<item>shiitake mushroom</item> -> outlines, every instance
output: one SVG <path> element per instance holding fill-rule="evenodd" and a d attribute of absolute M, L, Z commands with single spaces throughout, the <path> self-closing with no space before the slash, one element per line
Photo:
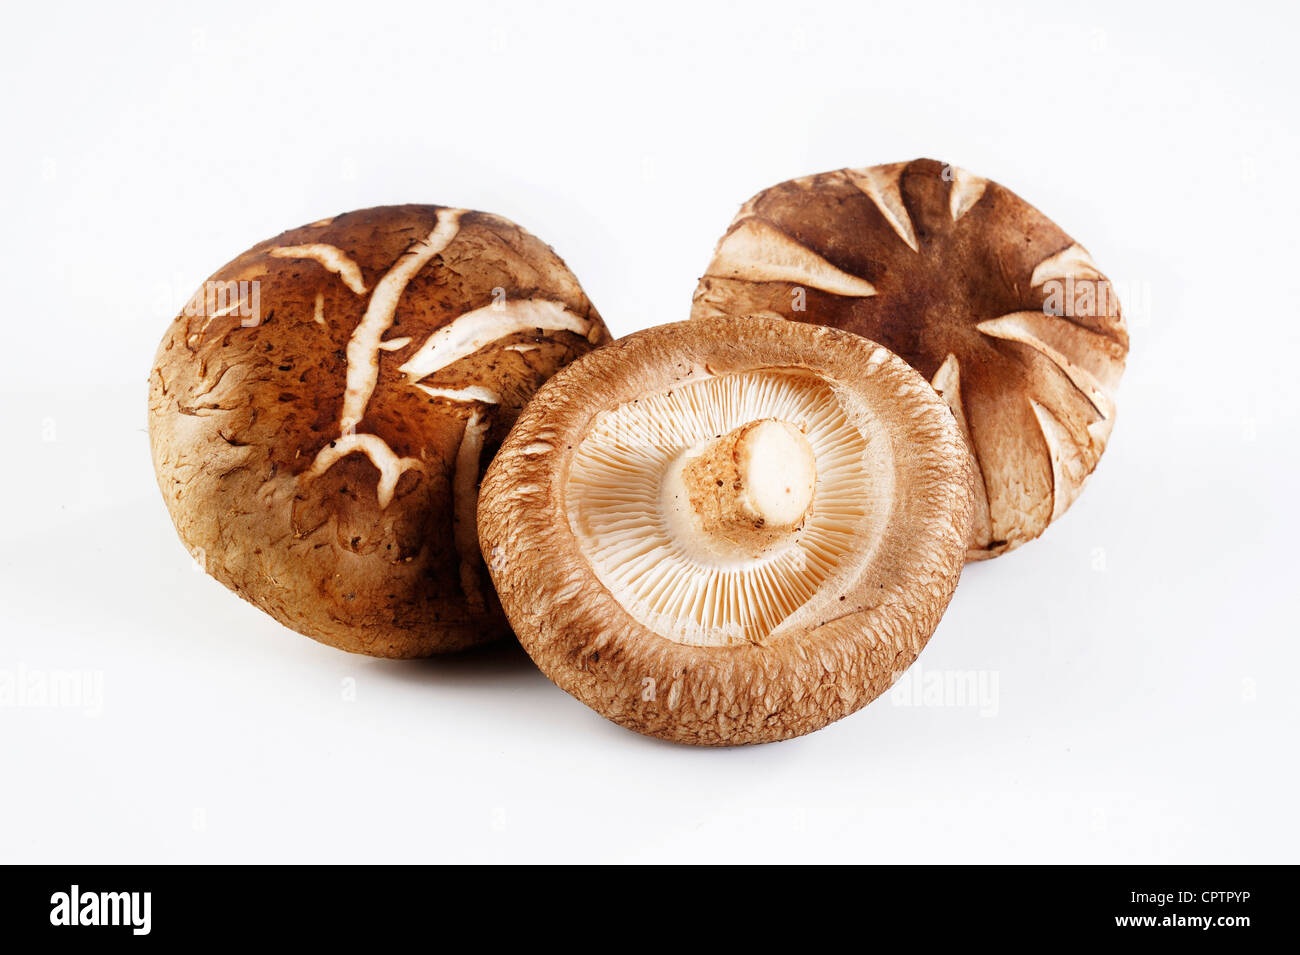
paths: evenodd
<path fill-rule="evenodd" d="M 526 400 L 556 369 L 609 338 L 601 318 L 561 259 L 539 239 L 497 215 L 437 206 L 409 205 L 358 210 L 295 229 L 254 246 L 215 273 L 166 331 L 150 377 L 149 428 L 157 480 L 180 537 L 212 576 L 289 627 L 338 648 L 379 656 L 416 657 L 473 646 L 509 633 L 482 563 L 474 525 L 478 483 L 484 467 Z"/>
<path fill-rule="evenodd" d="M 973 498 L 973 471 L 957 422 L 931 387 L 900 358 L 864 338 L 829 328 L 743 316 L 688 322 L 641 331 L 577 360 L 542 387 L 527 406 L 486 474 L 479 501 L 479 537 L 497 592 L 523 646 L 550 679 L 604 716 L 636 731 L 675 741 L 711 745 L 765 742 L 801 735 L 851 713 L 884 691 L 925 645 L 949 600 L 961 570 Z"/>
<path fill-rule="evenodd" d="M 719 243 L 694 295 L 693 318 L 755 314 L 846 329 L 878 342 L 910 362 L 948 402 L 971 446 L 979 476 L 969 559 L 997 556 L 1038 536 L 1073 503 L 1106 447 L 1115 419 L 1115 396 L 1128 348 L 1128 336 L 1114 288 L 1083 247 L 1039 211 L 1006 188 L 954 166 L 927 159 L 801 177 L 763 190 L 744 204 Z"/>

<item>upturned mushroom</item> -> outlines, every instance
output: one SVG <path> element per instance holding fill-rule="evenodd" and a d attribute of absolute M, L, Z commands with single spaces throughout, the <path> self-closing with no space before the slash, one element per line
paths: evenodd
<path fill-rule="evenodd" d="M 806 176 L 764 190 L 746 202 L 721 240 L 694 297 L 693 318 L 752 314 L 823 324 L 859 333 L 893 350 L 920 371 L 949 404 L 972 449 L 980 477 L 970 543 L 970 559 L 995 556 L 1036 537 L 1072 504 L 1104 451 L 1115 419 L 1115 396 L 1128 348 L 1127 332 L 1113 288 L 1086 251 L 1035 208 L 996 183 L 931 159 Z"/>
<path fill-rule="evenodd" d="M 149 429 L 158 482 L 181 539 L 212 576 L 286 625 L 329 645 L 378 656 L 415 657 L 468 647 L 509 633 L 478 551 L 475 517 L 480 474 L 527 398 L 561 366 L 609 338 L 605 326 L 570 271 L 549 247 L 514 223 L 486 213 L 434 206 L 407 205 L 363 210 L 316 222 L 256 245 L 213 275 L 165 333 L 150 378 Z"/>
<path fill-rule="evenodd" d="M 945 404 L 915 371 L 880 345 L 835 329 L 747 317 L 688 322 L 639 332 L 579 359 L 542 387 L 525 409 L 485 476 L 479 507 L 479 540 L 503 605 L 523 646 L 550 679 L 604 716 L 638 732 L 686 743 L 713 745 L 766 742 L 801 735 L 849 714 L 880 694 L 919 653 L 939 621 L 959 577 L 972 503 L 973 471 L 959 428 Z"/>

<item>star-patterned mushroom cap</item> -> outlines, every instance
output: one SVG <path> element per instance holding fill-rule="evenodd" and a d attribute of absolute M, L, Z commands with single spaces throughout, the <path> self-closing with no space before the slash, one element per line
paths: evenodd
<path fill-rule="evenodd" d="M 980 477 L 968 557 L 993 557 L 1036 537 L 1071 505 L 1105 448 L 1115 418 L 1115 394 L 1128 349 L 1128 337 L 1115 291 L 1084 248 L 1029 203 L 998 184 L 932 159 L 846 170 L 793 179 L 763 191 L 745 203 L 720 242 L 695 294 L 692 318 L 763 315 L 847 329 L 882 344 L 911 363 L 947 401 L 967 437 Z"/>

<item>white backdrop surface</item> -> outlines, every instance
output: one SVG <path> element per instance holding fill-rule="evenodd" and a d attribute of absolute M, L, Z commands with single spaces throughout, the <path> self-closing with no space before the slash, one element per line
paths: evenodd
<path fill-rule="evenodd" d="M 919 4 L 416 4 L 26 5 L 6 13 L 10 48 L 1 65 L 0 256 L 8 280 L 5 307 L 0 617 L 0 861 L 872 861 L 1297 862 L 1296 516 L 1298 223 L 1295 4 L 1236 3 L 1228 16 L 1198 5 Z M 967 701 L 895 693 L 809 738 L 755 748 L 701 752 L 640 737 L 608 723 L 554 687 L 515 648 L 414 664 L 352 657 L 291 633 L 190 567 L 153 483 L 145 430 L 146 382 L 153 351 L 168 321 L 208 273 L 259 239 L 336 212 L 390 202 L 434 202 L 498 211 L 544 237 L 570 264 L 616 334 L 686 317 L 695 280 L 737 205 L 760 188 L 799 174 L 925 156 L 948 160 L 1009 185 L 1077 237 L 1129 295 L 1132 348 L 1112 444 L 1079 501 L 1043 538 L 999 560 L 971 567 L 911 680 L 968 678 L 983 692 Z M 23 691 L 60 672 L 85 678 L 84 695 L 50 707 Z"/>

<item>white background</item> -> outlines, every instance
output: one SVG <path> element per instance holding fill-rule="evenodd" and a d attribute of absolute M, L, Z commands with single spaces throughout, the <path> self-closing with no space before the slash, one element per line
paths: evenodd
<path fill-rule="evenodd" d="M 1 125 L 4 407 L 0 568 L 0 667 L 10 678 L 70 669 L 102 679 L 101 705 L 45 708 L 10 693 L 0 711 L 0 861 L 70 862 L 271 860 L 980 861 L 1298 861 L 1296 538 L 1297 171 L 1295 4 L 1086 5 L 952 3 L 732 4 L 287 4 L 263 2 L 202 7 L 26 4 L 7 11 Z M 194 287 L 239 251 L 284 229 L 356 207 L 427 201 L 498 211 L 544 237 L 567 259 L 616 334 L 686 317 L 695 280 L 738 204 L 760 188 L 799 174 L 924 156 L 956 163 L 1014 188 L 1081 240 L 1130 297 L 1132 350 L 1112 444 L 1081 499 L 1041 540 L 968 572 L 919 666 L 927 673 L 977 671 L 998 682 L 993 706 L 903 706 L 889 696 L 811 737 L 762 747 L 701 751 L 645 739 L 607 722 L 551 685 L 517 649 L 416 663 L 350 657 L 290 632 L 191 568 L 154 485 L 145 433 L 147 376 L 158 338 Z"/>

